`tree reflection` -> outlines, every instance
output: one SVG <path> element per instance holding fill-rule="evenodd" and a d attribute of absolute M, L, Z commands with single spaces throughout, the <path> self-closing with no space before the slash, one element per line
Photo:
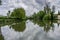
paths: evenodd
<path fill-rule="evenodd" d="M 25 22 L 26 21 L 20 21 L 22 22 L 12 24 L 11 26 L 14 30 L 15 28 L 15 31 L 19 31 L 20 32 L 24 31 L 26 27 Z"/>
<path fill-rule="evenodd" d="M 26 27 L 25 22 L 27 20 L 17 20 L 11 19 L 7 19 L 0 22 L 0 28 L 2 26 L 9 25 L 14 29 L 17 31 L 24 31 L 25 27 Z"/>
<path fill-rule="evenodd" d="M 0 36 L 0 40 L 4 40 L 4 38 L 1 34 Z"/>
<path fill-rule="evenodd" d="M 34 23 L 39 25 L 39 26 L 44 28 L 44 31 L 48 32 L 50 29 L 54 30 L 54 23 L 53 25 L 54 21 L 52 20 L 32 20 Z"/>
<path fill-rule="evenodd" d="M 14 21 L 1 21 L 0 24 L 0 40 L 4 40 L 4 38 L 1 32 L 1 27 L 6 26 L 4 25 L 9 25 L 11 27 L 9 28 L 13 28 L 15 31 L 22 32 L 25 30 L 26 26 L 25 21 L 26 23 L 26 20 L 20 21 L 16 21 L 18 20 Z"/>

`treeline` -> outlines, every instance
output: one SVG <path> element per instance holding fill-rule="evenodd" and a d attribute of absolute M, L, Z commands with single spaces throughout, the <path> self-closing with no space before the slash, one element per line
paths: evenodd
<path fill-rule="evenodd" d="M 3 19 L 6 18 L 14 18 L 19 20 L 20 19 L 33 19 L 46 20 L 52 20 L 57 19 L 57 15 L 53 14 L 55 13 L 55 6 L 52 6 L 52 8 L 50 8 L 49 4 L 46 4 L 43 10 L 41 10 L 38 12 L 33 14 L 32 16 L 28 17 L 25 15 L 26 13 L 24 9 L 22 8 L 15 8 L 12 12 L 8 11 L 7 16 L 0 16 L 0 20 L 2 17 Z M 0 4 L 2 4 L 2 1 L 0 0 Z"/>
<path fill-rule="evenodd" d="M 43 10 L 41 10 L 38 12 L 33 14 L 32 16 L 28 17 L 25 15 L 26 13 L 24 9 L 25 8 L 15 8 L 12 12 L 8 11 L 7 16 L 0 16 L 0 18 L 14 18 L 18 20 L 25 19 L 32 19 L 45 20 L 52 20 L 57 19 L 57 16 L 53 13 L 55 13 L 55 6 L 51 6 L 53 7 L 51 9 L 47 3 Z"/>
<path fill-rule="evenodd" d="M 46 5 L 43 10 L 42 10 L 38 12 L 33 14 L 30 18 L 42 20 L 52 20 L 57 19 L 57 15 L 53 14 L 55 13 L 55 6 L 52 6 L 52 8 L 49 7 L 47 3 Z"/>

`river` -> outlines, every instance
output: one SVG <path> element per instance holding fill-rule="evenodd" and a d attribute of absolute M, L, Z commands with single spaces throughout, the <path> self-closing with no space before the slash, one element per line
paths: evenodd
<path fill-rule="evenodd" d="M 0 40 L 60 40 L 60 25 L 57 20 L 57 23 L 56 21 L 54 22 L 47 21 L 49 22 L 43 21 L 45 22 L 41 21 L 40 22 L 38 21 L 32 20 L 28 20 L 26 21 L 21 21 L 21 22 L 8 25 L 4 25 L 0 27 Z"/>

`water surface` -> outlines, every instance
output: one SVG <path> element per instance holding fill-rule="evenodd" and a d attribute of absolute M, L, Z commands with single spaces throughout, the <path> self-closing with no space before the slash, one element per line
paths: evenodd
<path fill-rule="evenodd" d="M 26 20 L 28 21 L 23 21 L 15 23 L 11 23 L 10 25 L 8 24 L 4 24 L 3 22 L 0 26 L 0 40 L 60 40 L 60 23 L 59 25 L 58 21 L 52 22 L 54 21 L 39 21 L 35 20 L 37 21 L 33 20 Z M 5 25 L 2 25 L 3 24 Z"/>

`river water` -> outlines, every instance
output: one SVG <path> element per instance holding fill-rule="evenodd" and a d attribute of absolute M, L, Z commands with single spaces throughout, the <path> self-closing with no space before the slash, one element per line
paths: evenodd
<path fill-rule="evenodd" d="M 59 25 L 58 21 L 53 22 L 47 21 L 49 22 L 43 21 L 38 21 L 32 20 L 28 20 L 26 21 L 22 21 L 18 23 L 14 23 L 9 25 L 2 25 L 1 23 L 0 28 L 0 40 L 60 40 L 60 23 Z"/>

